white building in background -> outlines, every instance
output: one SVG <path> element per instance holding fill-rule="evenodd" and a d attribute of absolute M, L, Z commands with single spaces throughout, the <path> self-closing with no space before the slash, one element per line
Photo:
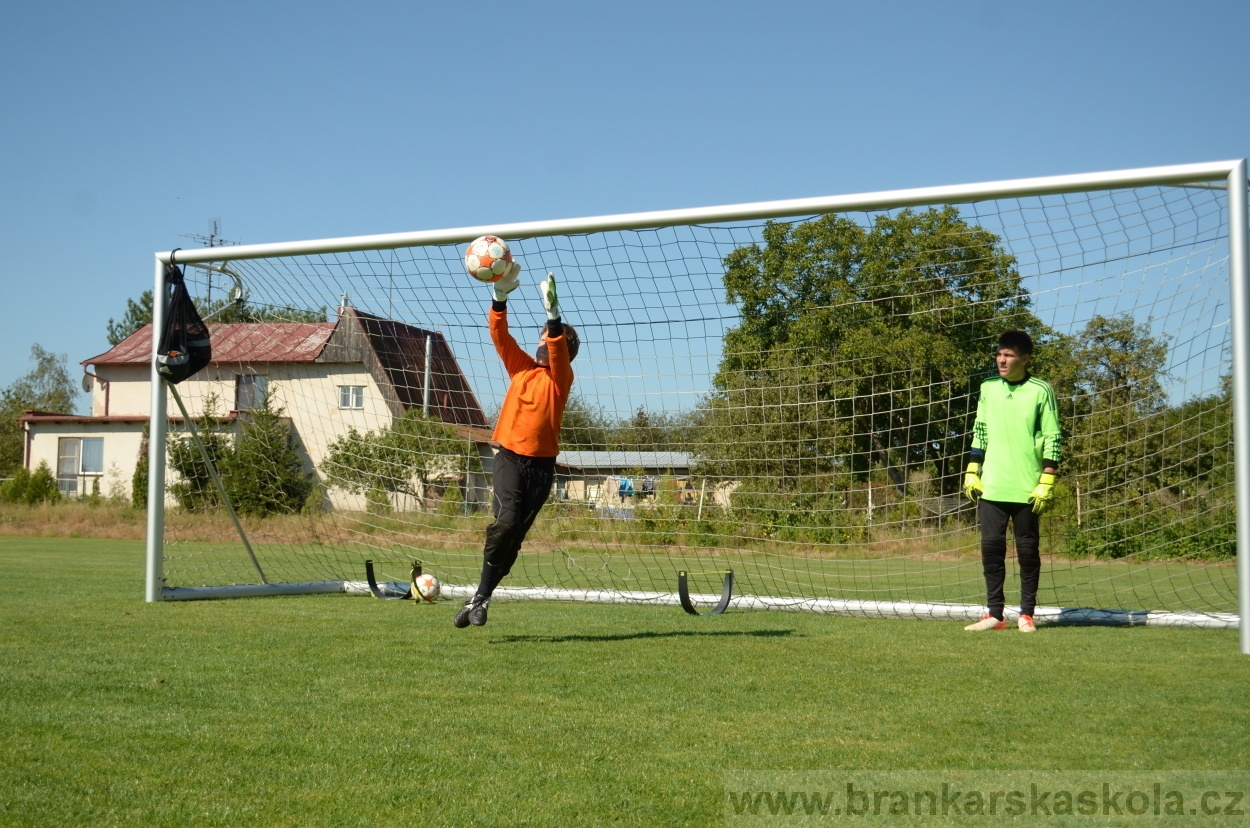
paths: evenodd
<path fill-rule="evenodd" d="M 489 423 L 443 335 L 344 307 L 334 323 L 209 323 L 213 359 L 204 370 L 177 386 L 191 417 L 202 417 L 209 402 L 222 422 L 231 423 L 259 404 L 267 390 L 291 424 L 308 471 L 318 469 L 329 444 L 352 428 L 361 432 L 383 428 L 407 411 L 417 409 L 450 424 L 477 445 L 486 467 L 490 468 Z M 25 466 L 32 471 L 43 461 L 55 472 L 61 491 L 70 498 L 98 492 L 103 496 L 129 497 L 150 408 L 151 325 L 132 334 L 111 350 L 81 362 L 90 382 L 92 410 L 89 416 L 30 411 L 20 419 L 26 435 Z M 468 475 L 459 481 L 466 500 L 485 501 L 487 483 L 478 475 Z M 329 493 L 332 507 L 352 509 L 363 507 L 363 497 L 332 489 Z M 173 421 L 181 421 L 172 399 L 167 405 Z M 177 479 L 167 470 L 167 481 Z"/>

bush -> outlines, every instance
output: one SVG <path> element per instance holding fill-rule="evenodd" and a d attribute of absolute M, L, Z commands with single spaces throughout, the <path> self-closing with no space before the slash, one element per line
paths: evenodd
<path fill-rule="evenodd" d="M 1230 497 L 1211 506 L 1205 496 L 1200 510 L 1182 503 L 1164 504 L 1157 498 L 1145 498 L 1113 508 L 1093 508 L 1086 513 L 1081 528 L 1070 521 L 1066 528 L 1067 549 L 1070 556 L 1105 559 L 1220 561 L 1236 559 L 1236 532 L 1234 508 Z"/>
<path fill-rule="evenodd" d="M 25 503 L 26 494 L 30 480 L 30 472 L 23 466 L 19 466 L 14 472 L 12 478 L 0 485 L 0 502 L 13 503 Z"/>
<path fill-rule="evenodd" d="M 46 462 L 41 462 L 33 474 L 22 466 L 15 470 L 14 476 L 0 487 L 0 501 L 33 505 L 46 502 L 54 503 L 60 500 L 60 492 L 55 478 Z"/>
<path fill-rule="evenodd" d="M 307 509 L 317 481 L 304 468 L 290 424 L 283 417 L 284 411 L 272 403 L 271 390 L 265 395 L 260 408 L 241 414 L 241 425 L 233 442 L 221 429 L 214 412 L 215 399 L 206 400 L 205 414 L 198 422 L 200 436 L 235 510 L 245 515 L 297 514 Z M 169 490 L 182 508 L 191 511 L 205 511 L 220 507 L 220 497 L 200 448 L 186 433 L 170 434 L 167 446 L 169 464 L 181 479 L 169 485 Z"/>
<path fill-rule="evenodd" d="M 251 515 L 294 514 L 301 512 L 316 482 L 307 471 L 295 445 L 294 433 L 289 423 L 282 418 L 284 411 L 272 405 L 270 396 L 267 392 L 261 408 L 248 412 L 233 451 L 223 456 L 222 473 L 223 483 L 238 512 Z"/>
<path fill-rule="evenodd" d="M 318 481 L 314 481 L 301 509 L 301 513 L 307 515 L 314 515 L 326 511 L 326 500 L 327 492 L 325 486 Z"/>
<path fill-rule="evenodd" d="M 366 510 L 368 514 L 377 515 L 389 515 L 392 510 L 390 499 L 388 491 L 379 486 L 375 486 L 367 491 L 366 496 Z"/>
<path fill-rule="evenodd" d="M 460 487 L 455 480 L 449 482 L 444 491 L 440 505 L 439 510 L 441 514 L 449 516 L 455 516 L 460 514 L 463 510 L 463 499 Z"/>
<path fill-rule="evenodd" d="M 410 411 L 391 423 L 389 427 L 362 433 L 353 428 L 329 444 L 320 468 L 327 485 L 355 493 L 364 493 L 368 503 L 381 507 L 382 503 L 375 490 L 385 495 L 404 494 L 419 498 L 424 509 L 426 488 L 452 470 L 480 470 L 480 462 L 470 443 L 449 426 L 436 419 L 425 418 L 419 411 Z"/>
<path fill-rule="evenodd" d="M 41 461 L 35 471 L 31 476 L 26 496 L 26 502 L 33 505 L 41 502 L 54 503 L 60 500 L 60 492 L 55 478 L 46 462 Z"/>
<path fill-rule="evenodd" d="M 197 512 L 214 509 L 220 505 L 220 498 L 208 467 L 205 463 L 199 446 L 188 433 L 171 434 L 167 441 L 167 455 L 169 467 L 182 479 L 168 484 L 168 489 L 182 509 Z M 220 474 L 225 460 L 232 452 L 226 436 L 216 428 L 211 411 L 197 426 L 208 455 Z"/>
<path fill-rule="evenodd" d="M 145 424 L 141 440 L 138 458 L 132 480 L 131 505 L 135 508 L 145 508 L 148 501 L 149 461 L 149 425 Z"/>

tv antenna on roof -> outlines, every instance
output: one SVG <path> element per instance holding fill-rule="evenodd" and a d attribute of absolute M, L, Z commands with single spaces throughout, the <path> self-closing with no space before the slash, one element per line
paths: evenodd
<path fill-rule="evenodd" d="M 209 219 L 210 227 L 208 236 L 197 234 L 181 234 L 181 237 L 191 239 L 200 243 L 206 247 L 228 246 L 241 244 L 240 242 L 221 238 L 221 217 Z M 212 272 L 209 271 L 205 298 L 206 306 L 211 303 L 212 279 Z"/>
<path fill-rule="evenodd" d="M 234 245 L 240 244 L 240 242 L 221 238 L 221 227 L 222 221 L 220 217 L 209 219 L 210 225 L 209 233 L 207 236 L 198 234 L 182 234 L 181 237 L 191 239 L 201 243 L 203 246 L 210 247 Z"/>

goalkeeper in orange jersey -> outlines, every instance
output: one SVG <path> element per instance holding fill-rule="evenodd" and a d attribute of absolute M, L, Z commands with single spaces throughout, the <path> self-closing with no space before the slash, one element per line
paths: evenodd
<path fill-rule="evenodd" d="M 1007 521 L 1013 525 L 1021 582 L 1021 601 L 1017 627 L 1022 632 L 1035 632 L 1034 615 L 1041 566 L 1039 547 L 1039 516 L 1051 506 L 1056 474 L 1062 451 L 1062 437 L 1054 391 L 1048 383 L 1030 374 L 1027 368 L 1033 354 L 1033 343 L 1027 332 L 1011 330 L 1000 335 L 996 361 L 999 376 L 986 379 L 981 386 L 973 432 L 973 443 L 962 489 L 968 498 L 979 503 L 982 564 L 987 587 L 987 615 L 964 629 L 971 631 L 1005 630 L 1004 593 Z"/>
<path fill-rule="evenodd" d="M 459 628 L 486 625 L 489 602 L 495 589 L 512 568 L 527 533 L 549 495 L 553 482 L 561 422 L 574 379 L 571 364 L 580 346 L 576 330 L 561 320 L 555 275 L 551 274 L 539 287 L 548 320 L 533 358 L 522 350 L 508 330 L 506 299 L 519 285 L 520 264 L 514 263 L 506 276 L 493 285 L 493 300 L 489 315 L 489 329 L 497 351 L 511 379 L 492 438 L 501 445 L 494 459 L 494 521 L 487 527 L 481 578 L 474 596 L 454 615 L 453 624 Z"/>

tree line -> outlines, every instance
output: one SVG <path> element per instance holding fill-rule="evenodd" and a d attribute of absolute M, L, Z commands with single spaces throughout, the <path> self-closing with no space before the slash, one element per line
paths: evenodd
<path fill-rule="evenodd" d="M 835 214 L 800 223 L 769 222 L 759 243 L 741 246 L 725 258 L 725 302 L 736 306 L 741 321 L 726 333 L 720 364 L 708 392 L 693 409 L 675 413 L 638 409 L 621 418 L 576 393 L 566 408 L 560 444 L 567 450 L 678 450 L 696 456 L 695 474 L 720 481 L 747 481 L 755 509 L 782 511 L 801 501 L 808 515 L 828 514 L 881 474 L 903 494 L 918 472 L 940 494 L 957 494 L 981 380 L 993 374 L 993 346 L 1001 330 L 1028 330 L 1037 345 L 1031 371 L 1051 383 L 1059 401 L 1067 446 L 1060 477 L 1075 525 L 1094 554 L 1140 554 L 1156 531 L 1143 516 L 1191 528 L 1199 511 L 1217 536 L 1232 502 L 1231 386 L 1178 402 L 1167 397 L 1169 337 L 1129 314 L 1094 315 L 1076 332 L 1058 332 L 1038 318 L 1015 261 L 995 234 L 964 219 L 953 206 L 879 216 L 866 225 Z M 325 484 L 382 498 L 423 485 L 433 470 L 425 458 L 437 455 L 472 457 L 471 446 L 438 422 L 408 414 L 378 432 L 350 432 L 334 441 L 320 471 Z M 0 435 L 0 474 L 21 464 L 17 406 L 69 411 L 74 395 L 63 361 L 37 347 L 31 352 L 37 368 L 0 395 L 5 414 Z M 151 319 L 151 292 L 129 303 L 121 323 L 109 319 L 108 336 L 113 343 Z M 289 312 L 254 309 L 245 302 L 214 304 L 219 319 L 291 318 Z M 178 495 L 188 508 L 209 495 L 198 483 Z M 179 460 L 192 479 L 200 480 L 193 457 Z M 1224 551 L 1228 545 L 1214 535 L 1202 542 Z M 282 510 L 296 507 L 292 493 Z"/>
<path fill-rule="evenodd" d="M 725 258 L 725 301 L 740 310 L 740 322 L 728 331 L 711 390 L 691 412 L 657 415 L 641 409 L 615 421 L 587 402 L 571 400 L 561 440 L 565 449 L 674 449 L 696 455 L 696 474 L 725 481 L 746 481 L 737 499 L 783 524 L 842 520 L 854 495 L 881 474 L 907 498 L 910 479 L 931 480 L 931 493 L 957 497 L 981 380 L 994 375 L 993 350 L 1001 331 L 1027 330 L 1037 344 L 1031 372 L 1052 383 L 1067 440 L 1061 475 L 1073 550 L 1085 555 L 1231 556 L 1232 404 L 1229 379 L 1215 392 L 1178 402 L 1167 397 L 1169 336 L 1130 314 L 1094 315 L 1076 332 L 1058 332 L 1038 318 L 1015 261 L 995 234 L 962 218 L 956 207 L 882 215 L 866 226 L 836 214 L 801 223 L 770 222 L 760 242 L 738 248 Z"/>

